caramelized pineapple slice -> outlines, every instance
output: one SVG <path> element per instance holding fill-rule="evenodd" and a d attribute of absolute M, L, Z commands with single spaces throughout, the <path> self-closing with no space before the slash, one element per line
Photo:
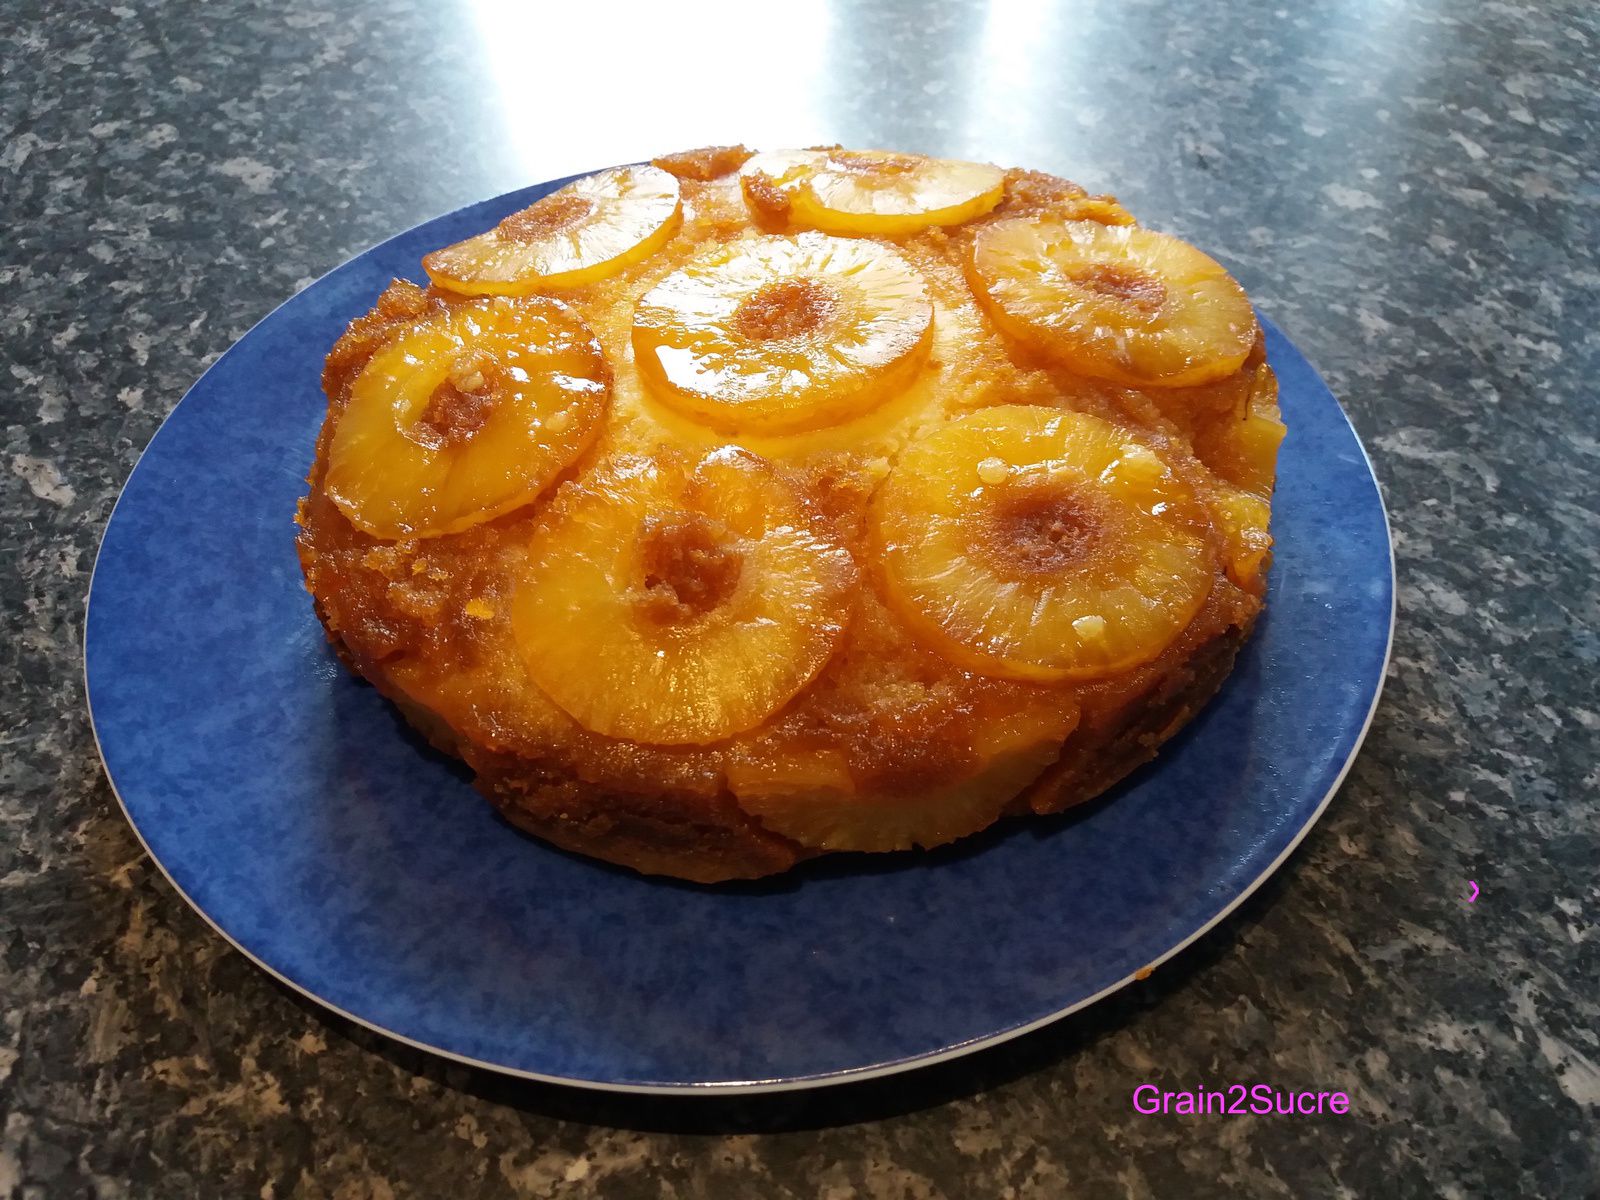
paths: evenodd
<path fill-rule="evenodd" d="M 1036 407 L 1000 405 L 957 419 L 906 450 L 875 500 L 875 527 L 883 557 L 885 596 L 916 633 L 953 661 L 978 672 L 1035 681 L 1090 680 L 1123 671 L 1155 658 L 1189 622 L 1210 592 L 1214 555 L 1191 521 L 1204 522 L 1190 493 L 1160 458 L 1125 430 L 1090 415 Z"/>
<path fill-rule="evenodd" d="M 920 274 L 895 252 L 874 242 L 837 239 L 810 232 L 794 237 L 762 237 L 737 240 L 710 248 L 642 297 L 635 312 L 632 337 L 638 369 L 664 401 L 696 419 L 728 433 L 785 433 L 843 422 L 872 409 L 916 376 L 932 340 L 932 308 Z"/>
<path fill-rule="evenodd" d="M 1227 414 L 1203 427 L 1194 438 L 1195 455 L 1218 477 L 1217 494 L 1213 504 L 1226 545 L 1226 565 L 1230 579 L 1242 587 L 1260 594 L 1264 589 L 1263 572 L 1273 540 L 1269 532 L 1270 500 L 1274 488 L 1278 450 L 1286 432 L 1277 404 L 1277 383 L 1271 368 L 1263 364 L 1258 368 L 1242 415 Z"/>
<path fill-rule="evenodd" d="M 997 221 L 976 233 L 971 264 L 973 289 L 1005 333 L 1079 373 L 1134 386 L 1178 387 L 1215 381 L 1239 370 L 1257 337 L 1256 318 L 1244 292 L 1219 263 L 1179 239 L 1134 226 L 1107 225 L 1093 220 L 1015 218 Z"/>
<path fill-rule="evenodd" d="M 1264 592 L 1264 570 L 1273 541 L 1269 531 L 1270 501 L 1247 491 L 1224 484 L 1219 486 L 1212 505 L 1225 545 L 1225 567 L 1230 579 L 1241 587 L 1259 594 Z"/>
<path fill-rule="evenodd" d="M 906 789 L 858 788 L 841 751 L 828 750 L 766 762 L 757 758 L 736 760 L 728 766 L 727 778 L 741 808 L 757 818 L 763 826 L 809 848 L 830 851 L 880 852 L 943 845 L 989 826 L 1002 804 L 1029 784 L 1058 756 L 1063 741 L 1077 725 L 1077 710 L 1056 705 L 1050 710 L 1004 713 L 986 725 L 973 740 L 978 763 L 961 779 L 939 785 Z"/>
<path fill-rule="evenodd" d="M 376 352 L 352 383 L 329 448 L 325 491 L 353 525 L 378 538 L 426 537 L 454 533 L 527 504 L 584 451 L 596 436 L 609 399 L 610 373 L 598 341 L 583 320 L 568 306 L 547 297 L 477 299 L 434 311 L 406 328 Z"/>
<path fill-rule="evenodd" d="M 845 628 L 847 594 L 857 576 L 848 552 L 828 539 L 799 498 L 766 460 L 728 446 L 691 465 L 671 455 L 620 458 L 565 489 L 532 538 L 526 575 L 513 602 L 513 631 L 531 679 L 582 726 L 596 733 L 654 744 L 705 744 L 757 726 L 805 686 L 829 659 Z"/>
<path fill-rule="evenodd" d="M 991 211 L 1004 193 L 1004 172 L 991 165 L 885 151 L 781 151 L 755 155 L 739 172 L 747 201 L 758 215 L 785 219 L 795 226 L 844 235 L 900 236 L 928 228 L 961 224 Z"/>
<path fill-rule="evenodd" d="M 1194 449 L 1197 456 L 1211 471 L 1234 486 L 1264 498 L 1271 496 L 1275 480 L 1278 449 L 1286 433 L 1277 402 L 1278 389 L 1275 375 L 1269 366 L 1262 364 L 1255 371 L 1241 408 L 1223 415 L 1200 428 L 1194 438 Z"/>
<path fill-rule="evenodd" d="M 575 287 L 608 277 L 654 253 L 674 234 L 681 216 L 680 188 L 677 178 L 654 166 L 618 167 L 579 179 L 501 221 L 494 229 L 427 255 L 422 263 L 435 286 L 465 295 L 522 295 L 544 290 Z"/>

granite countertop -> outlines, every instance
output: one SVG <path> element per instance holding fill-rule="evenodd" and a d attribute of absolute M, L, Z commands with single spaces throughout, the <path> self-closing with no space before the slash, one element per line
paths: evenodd
<path fill-rule="evenodd" d="M 936 1197 L 1108 1195 L 1595 1195 L 1600 1189 L 1600 782 L 1596 773 L 1600 427 L 1593 382 L 1600 370 L 1600 24 L 1589 0 L 1518 4 L 1130 2 L 838 3 L 801 21 L 784 6 L 565 6 L 534 16 L 509 0 L 384 6 L 308 1 L 93 5 L 22 0 L 0 27 L 0 276 L 5 729 L 0 792 L 0 1197 Z M 458 1068 L 352 1027 L 275 984 L 205 927 L 142 853 L 104 781 L 83 703 L 79 623 L 95 546 L 121 484 L 162 417 L 203 369 L 274 304 L 362 247 L 439 212 L 525 183 L 693 144 L 739 140 L 766 146 L 840 140 L 1021 163 L 1072 176 L 1216 252 L 1323 371 L 1368 445 L 1390 506 L 1399 574 L 1399 622 L 1386 692 L 1365 749 L 1325 817 L 1284 869 L 1230 919 L 1147 981 L 1022 1041 L 909 1076 L 810 1094 L 701 1102 L 620 1099 L 510 1081 Z M 1349 1092 L 1349 1115 L 1272 1119 L 1139 1116 L 1130 1101 L 1138 1082 L 1174 1089 L 1237 1080 Z"/>

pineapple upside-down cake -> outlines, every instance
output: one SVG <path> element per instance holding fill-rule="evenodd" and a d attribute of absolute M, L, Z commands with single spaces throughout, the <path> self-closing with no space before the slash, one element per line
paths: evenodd
<path fill-rule="evenodd" d="M 1258 325 L 1244 292 L 1217 262 L 1180 240 L 1142 227 L 1116 201 L 1046 174 L 895 153 L 828 148 L 759 154 L 722 146 L 589 175 L 422 262 L 428 286 L 396 280 L 331 348 L 323 379 L 329 406 L 300 514 L 299 552 L 316 609 L 340 655 L 440 747 L 463 758 L 506 819 L 560 846 L 646 871 L 707 882 L 769 875 L 817 853 L 939 846 L 1012 814 L 1056 812 L 1096 795 L 1153 754 L 1217 689 L 1264 601 L 1275 456 L 1284 431 Z"/>

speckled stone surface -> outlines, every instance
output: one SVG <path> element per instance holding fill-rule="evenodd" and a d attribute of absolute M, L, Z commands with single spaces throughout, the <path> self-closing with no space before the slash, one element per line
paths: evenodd
<path fill-rule="evenodd" d="M 0 481 L 6 634 L 0 652 L 0 1197 L 1044 1197 L 1075 1195 L 1592 1195 L 1600 1193 L 1600 794 L 1597 612 L 1600 314 L 1600 23 L 1585 0 L 1533 5 L 1136 3 L 834 6 L 792 27 L 735 4 L 625 14 L 594 3 L 539 15 L 509 3 L 376 6 L 220 1 L 204 5 L 11 4 L 0 27 L 0 360 L 5 443 Z M 79 622 L 95 545 L 121 483 L 159 421 L 198 373 L 276 302 L 360 248 L 432 214 L 521 184 L 687 144 L 724 141 L 890 145 L 1040 166 L 1116 192 L 1142 217 L 1212 248 L 1321 367 L 1367 441 L 1391 504 L 1400 584 L 1399 624 L 1388 689 L 1365 750 L 1327 815 L 1286 868 L 1233 918 L 1143 984 L 1033 1037 L 917 1075 L 807 1095 L 688 1103 L 584 1095 L 465 1071 L 351 1028 L 277 986 L 209 931 L 143 857 L 104 783 L 83 705 Z M 1350 1114 L 1294 1118 L 1138 1116 L 1130 1094 L 1144 1082 L 1170 1089 L 1248 1083 L 1349 1092 Z"/>

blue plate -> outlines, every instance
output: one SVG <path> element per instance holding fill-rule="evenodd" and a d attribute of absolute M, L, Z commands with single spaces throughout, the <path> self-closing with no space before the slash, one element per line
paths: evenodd
<path fill-rule="evenodd" d="M 914 1067 L 1017 1035 L 1092 1002 L 1178 951 L 1229 913 L 1283 861 L 1329 802 L 1363 737 L 1382 683 L 1393 621 L 1393 573 L 1385 513 L 1364 452 L 1333 396 L 1285 336 L 1264 321 L 1290 434 L 1281 452 L 1271 604 L 1221 694 L 1158 759 L 1109 799 L 1062 818 L 1012 823 L 936 853 L 822 859 L 769 883 L 706 888 L 648 878 L 552 849 L 502 824 L 457 766 L 422 747 L 383 700 L 337 664 L 313 615 L 294 554 L 292 521 L 325 407 L 318 380 L 326 348 L 393 276 L 418 277 L 421 254 L 481 230 L 565 181 L 513 192 L 420 225 L 346 263 L 271 313 L 202 376 L 162 426 L 130 477 L 104 536 L 90 590 L 85 658 L 92 719 L 111 783 L 142 842 L 182 895 L 232 943 L 279 979 L 350 1018 L 407 1042 L 500 1071 L 593 1087 L 637 1091 L 765 1090 L 836 1082 Z"/>

